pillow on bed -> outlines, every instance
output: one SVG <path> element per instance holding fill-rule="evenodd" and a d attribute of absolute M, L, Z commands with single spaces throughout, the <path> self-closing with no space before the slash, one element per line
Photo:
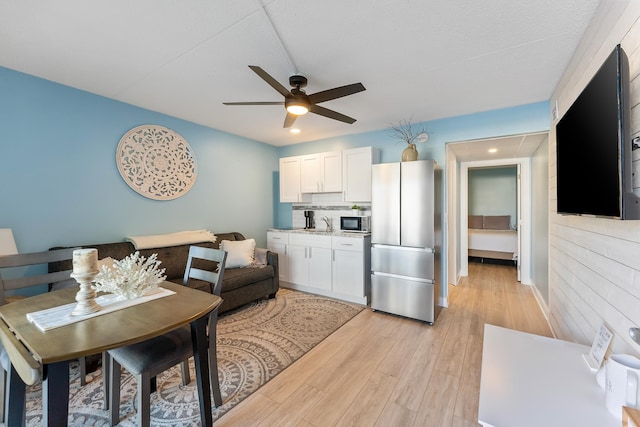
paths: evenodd
<path fill-rule="evenodd" d="M 482 229 L 483 227 L 483 216 L 481 215 L 469 215 L 468 218 L 468 228 L 475 229 Z"/>
<path fill-rule="evenodd" d="M 497 230 L 510 230 L 510 215 L 505 215 L 503 216 L 484 216 L 484 229 Z"/>

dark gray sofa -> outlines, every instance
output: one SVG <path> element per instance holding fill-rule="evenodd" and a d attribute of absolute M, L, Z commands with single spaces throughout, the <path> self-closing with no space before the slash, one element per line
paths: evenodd
<path fill-rule="evenodd" d="M 223 302 L 219 310 L 219 314 L 265 297 L 274 298 L 279 288 L 278 253 L 267 252 L 267 264 L 259 267 L 226 268 L 224 274 L 221 295 Z M 217 248 L 222 240 L 245 240 L 244 236 L 237 232 L 225 233 L 215 234 L 217 238 L 216 243 L 206 242 L 183 245 L 139 250 L 141 256 L 148 257 L 155 253 L 161 262 L 160 268 L 165 268 L 167 280 L 178 283 L 182 283 L 190 245 Z M 100 259 L 108 257 L 119 260 L 135 252 L 135 246 L 130 242 L 109 243 L 80 245 L 86 248 L 96 248 Z M 70 261 L 49 263 L 49 272 L 68 270 L 72 268 Z M 205 291 L 210 292 L 208 283 L 191 278 L 187 286 Z M 52 284 L 51 290 L 71 286 L 78 286 L 74 279 Z M 212 266 L 193 264 L 196 268 L 216 268 Z"/>

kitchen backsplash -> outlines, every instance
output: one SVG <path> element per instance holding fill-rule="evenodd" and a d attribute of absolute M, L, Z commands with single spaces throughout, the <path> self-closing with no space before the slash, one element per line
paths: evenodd
<path fill-rule="evenodd" d="M 292 209 L 292 224 L 293 228 L 305 228 L 305 220 L 304 211 L 308 210 L 314 212 L 315 229 L 320 230 L 326 230 L 327 226 L 325 222 L 322 218 L 326 217 L 331 225 L 333 230 L 338 230 L 340 226 L 340 216 L 355 216 L 351 208 L 355 204 L 343 202 L 345 204 L 338 205 L 304 204 L 293 204 Z M 361 208 L 359 212 L 362 215 L 371 215 L 371 208 L 370 203 L 366 204 L 358 204 Z"/>

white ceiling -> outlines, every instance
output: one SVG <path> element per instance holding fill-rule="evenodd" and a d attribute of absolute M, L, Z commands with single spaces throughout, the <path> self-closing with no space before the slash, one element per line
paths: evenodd
<path fill-rule="evenodd" d="M 595 0 L 221 0 L 113 0 L 98 2 L 79 0 L 35 1 L 0 0 L 0 65 L 114 99 L 277 146 L 387 128 L 390 124 L 409 119 L 418 122 L 548 100 L 599 2 Z M 280 106 L 223 106 L 228 101 L 282 101 L 282 97 L 246 66 L 257 64 L 288 88 L 288 76 L 297 72 L 308 76 L 307 94 L 361 81 L 367 91 L 321 104 L 358 120 L 351 125 L 308 113 L 295 122 L 302 132 L 294 136 L 282 127 L 286 110 Z"/>
<path fill-rule="evenodd" d="M 493 138 L 447 144 L 448 147 L 456 157 L 457 161 L 462 162 L 513 159 L 526 158 L 531 157 L 541 144 L 548 136 L 548 132 L 541 132 L 537 133 Z"/>

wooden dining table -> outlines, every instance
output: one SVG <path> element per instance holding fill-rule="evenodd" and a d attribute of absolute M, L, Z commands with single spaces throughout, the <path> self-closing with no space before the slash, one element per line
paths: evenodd
<path fill-rule="evenodd" d="M 108 350 L 144 341 L 189 324 L 191 328 L 202 426 L 212 426 L 212 413 L 208 356 L 209 346 L 206 329 L 209 314 L 222 303 L 221 297 L 169 282 L 163 282 L 160 286 L 176 293 L 175 294 L 89 318 L 44 332 L 26 318 L 28 313 L 60 306 L 74 302 L 78 288 L 69 288 L 41 294 L 11 303 L 0 307 L 0 320 L 4 323 L 1 330 L 9 331 L 16 347 L 7 352 L 14 363 L 25 363 L 15 354 L 30 355 L 33 359 L 26 362 L 40 364 L 43 394 L 43 425 L 56 426 L 67 425 L 69 409 L 69 361 Z M 7 426 L 24 418 L 24 384 L 10 379 L 8 390 L 9 401 Z M 18 378 L 13 367 L 10 377 Z"/>

